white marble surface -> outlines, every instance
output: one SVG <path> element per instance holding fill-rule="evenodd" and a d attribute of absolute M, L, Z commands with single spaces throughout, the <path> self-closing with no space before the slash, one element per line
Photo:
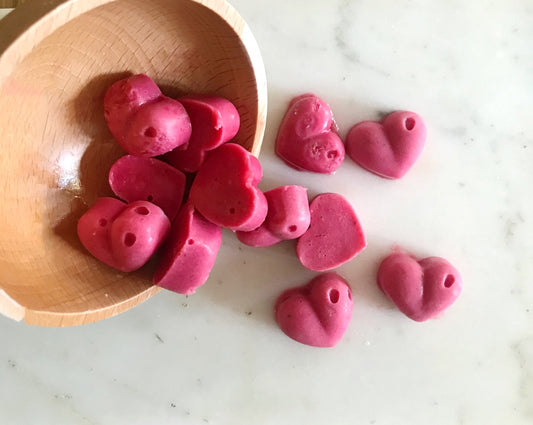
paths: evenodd
<path fill-rule="evenodd" d="M 315 275 L 299 265 L 289 244 L 261 250 L 243 247 L 227 232 L 222 252 L 209 282 L 191 298 L 164 292 L 133 310 L 106 321 L 76 328 L 50 329 L 32 327 L 0 317 L 0 424 L 13 425 L 135 425 L 139 424 L 284 425 L 302 424 L 415 425 L 524 425 L 533 424 L 533 198 L 531 191 L 533 174 L 533 1 L 521 1 L 295 0 L 232 1 L 249 23 L 262 49 L 269 83 L 269 118 L 261 159 L 264 169 L 263 189 L 289 183 L 307 184 L 311 194 L 326 191 L 342 192 L 354 205 L 368 235 L 369 247 L 358 257 L 338 270 L 353 285 L 355 311 L 344 340 L 335 349 L 314 349 L 294 343 L 277 329 L 272 316 L 273 301 L 280 291 Z M 404 179 L 392 182 L 371 175 L 347 160 L 333 177 L 316 176 L 288 169 L 273 155 L 273 136 L 290 97 L 311 90 L 331 104 L 343 135 L 357 121 L 377 118 L 381 112 L 408 108 L 424 116 L 430 133 L 423 155 Z M 465 288 L 459 300 L 441 319 L 415 324 L 395 310 L 374 285 L 377 264 L 393 244 L 400 244 L 422 256 L 439 255 L 448 258 L 462 273 Z"/>

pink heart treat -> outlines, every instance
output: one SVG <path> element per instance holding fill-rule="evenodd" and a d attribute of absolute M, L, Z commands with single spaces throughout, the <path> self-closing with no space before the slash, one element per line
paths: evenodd
<path fill-rule="evenodd" d="M 397 179 L 403 177 L 416 161 L 422 150 L 425 143 L 427 131 L 424 122 L 420 116 L 412 112 L 404 111 L 397 111 L 386 116 L 381 122 L 365 121 L 357 124 L 351 128 L 346 139 L 346 153 L 352 160 L 367 170 L 379 176 L 390 179 Z"/>
<path fill-rule="evenodd" d="M 280 328 L 289 337 L 303 344 L 318 347 L 333 347 L 341 340 L 348 326 L 352 314 L 353 304 L 351 291 L 347 282 L 340 276 L 335 273 L 331 272 L 317 276 L 304 286 L 289 289 L 280 295 L 275 306 L 275 317 Z"/>
<path fill-rule="evenodd" d="M 145 201 L 139 201 L 128 204 L 112 198 L 99 198 L 95 203 L 80 219 L 77 227 L 80 240 L 89 252 L 95 257 L 106 264 L 125 272 L 131 272 L 143 266 L 152 256 L 167 237 L 170 227 L 170 222 L 161 209 L 155 205 Z"/>
<path fill-rule="evenodd" d="M 147 75 L 140 74 L 115 82 L 107 91 L 104 98 L 104 116 L 112 134 L 121 147 L 132 155 L 151 157 L 161 155 L 189 142 L 191 134 L 191 123 L 185 108 L 177 101 L 163 95 L 155 83 Z"/>
<path fill-rule="evenodd" d="M 172 221 L 176 215 L 181 205 L 185 190 L 186 178 L 183 173 L 170 165 L 158 159 L 125 155 L 114 163 L 109 172 L 109 184 L 115 195 L 127 202 L 132 202 L 140 200 L 146 200 L 160 207 L 168 218 Z"/>
<path fill-rule="evenodd" d="M 162 256 L 154 275 L 154 284 L 181 294 L 193 294 L 197 288 L 206 282 L 213 267 L 222 241 L 222 232 L 220 227 L 204 219 L 194 208 L 191 204 L 187 203 L 181 210 L 172 225 L 171 235 L 164 246 Z"/>
<path fill-rule="evenodd" d="M 343 162 L 345 154 L 344 144 L 337 134 L 337 129 L 329 105 L 313 94 L 305 94 L 292 99 L 280 125 L 275 144 L 276 154 L 289 165 L 296 169 L 328 174 L 333 173 Z"/>
<path fill-rule="evenodd" d="M 263 223 L 257 228 L 251 231 L 243 232 L 245 231 L 237 231 L 236 235 L 239 241 L 246 245 L 254 247 L 265 247 L 272 246 L 282 241 L 282 239 L 272 233 Z"/>
<path fill-rule="evenodd" d="M 106 92 L 104 99 L 104 114 L 108 127 L 114 138 L 118 140 L 123 137 L 130 118 L 137 109 L 144 104 L 158 99 L 162 94 L 159 88 L 151 78 L 144 74 L 138 74 L 118 81 L 111 85 Z"/>
<path fill-rule="evenodd" d="M 190 199 L 197 210 L 208 220 L 220 226 L 236 231 L 250 231 L 255 229 L 263 223 L 267 213 L 267 201 L 263 193 L 256 187 L 262 177 L 262 169 L 258 160 L 241 146 L 233 143 L 227 143 L 212 151 L 211 151 L 197 173 L 190 190 Z"/>
<path fill-rule="evenodd" d="M 206 153 L 231 140 L 237 134 L 240 124 L 240 118 L 237 110 L 233 104 L 227 99 L 215 96 L 196 95 L 183 97 L 177 99 L 185 108 L 190 118 L 192 126 L 192 132 L 187 148 L 179 147 L 165 155 L 166 160 L 175 167 L 187 173 L 196 172 L 205 159 Z"/>
<path fill-rule="evenodd" d="M 462 291 L 462 280 L 458 271 L 444 258 L 436 257 L 430 257 L 418 260 L 414 257 L 403 252 L 395 252 L 384 259 L 379 268 L 377 276 L 377 285 L 398 308 L 404 314 L 413 320 L 421 322 L 438 316 L 453 304 Z"/>
<path fill-rule="evenodd" d="M 310 204 L 310 227 L 298 240 L 296 244 L 296 254 L 302 264 L 307 268 L 314 271 L 324 271 L 333 269 L 351 260 L 365 248 L 367 243 L 362 227 L 351 204 L 341 195 L 334 193 L 323 193 L 315 197 Z"/>
<path fill-rule="evenodd" d="M 264 193 L 268 203 L 268 212 L 264 224 L 273 234 L 282 239 L 286 240 L 298 238 L 306 232 L 310 223 L 310 216 L 309 203 L 307 195 L 307 188 L 295 185 L 287 185 L 273 189 Z"/>

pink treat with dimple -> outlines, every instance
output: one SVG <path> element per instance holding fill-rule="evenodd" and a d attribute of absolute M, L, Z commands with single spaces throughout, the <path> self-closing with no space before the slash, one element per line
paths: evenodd
<path fill-rule="evenodd" d="M 308 197 L 306 188 L 298 185 L 287 185 L 273 189 L 264 193 L 268 203 L 268 211 L 264 225 L 275 235 L 284 240 L 295 239 L 304 234 L 308 229 L 310 222 L 310 214 Z"/>
<path fill-rule="evenodd" d="M 165 159 L 177 168 L 187 173 L 196 172 L 205 159 L 206 153 L 231 140 L 237 134 L 240 124 L 240 118 L 237 109 L 230 101 L 222 97 L 201 95 L 182 97 L 178 99 L 185 108 L 190 118 L 192 126 L 192 132 L 187 148 L 180 147 L 166 154 Z"/>
<path fill-rule="evenodd" d="M 404 314 L 413 320 L 421 322 L 438 316 L 454 303 L 462 289 L 462 280 L 458 271 L 446 260 L 440 257 L 430 257 L 419 260 L 412 256 L 400 251 L 392 254 L 383 260 L 378 270 L 377 281 L 379 287 Z"/>
<path fill-rule="evenodd" d="M 278 298 L 275 308 L 276 321 L 283 332 L 291 338 L 303 344 L 318 347 L 333 347 L 341 340 L 348 326 L 352 314 L 353 302 L 350 287 L 344 279 L 335 273 L 326 273 L 316 277 L 304 286 L 290 289 L 286 291 Z"/>
<path fill-rule="evenodd" d="M 187 143 L 191 135 L 191 123 L 185 108 L 177 101 L 162 95 L 156 84 L 142 73 L 114 83 L 107 91 L 104 100 L 104 113 L 109 129 L 122 148 L 132 155 L 150 157 L 161 155 Z"/>
<path fill-rule="evenodd" d="M 284 240 L 274 234 L 263 224 L 257 228 L 251 231 L 245 232 L 241 231 L 237 231 L 236 235 L 239 241 L 246 245 L 254 247 L 266 247 L 274 245 Z"/>
<path fill-rule="evenodd" d="M 168 218 L 172 221 L 176 215 L 181 205 L 185 190 L 186 178 L 183 173 L 170 165 L 154 158 L 149 158 L 127 155 L 122 157 L 114 163 L 109 172 L 109 184 L 116 196 L 128 202 L 132 202 L 140 200 L 146 200 L 160 207 Z"/>
<path fill-rule="evenodd" d="M 236 231 L 250 231 L 255 229 L 263 223 L 267 213 L 267 201 L 264 195 L 257 187 L 262 175 L 262 169 L 258 160 L 241 146 L 233 143 L 226 143 L 210 153 L 196 175 L 190 191 L 190 199 L 197 210 L 208 220 L 220 226 Z"/>
<path fill-rule="evenodd" d="M 125 131 L 131 117 L 141 105 L 155 100 L 162 96 L 160 89 L 153 80 L 144 74 L 138 74 L 118 81 L 111 85 L 107 91 L 104 98 L 104 115 L 112 135 L 118 140 L 124 137 Z"/>
<path fill-rule="evenodd" d="M 152 203 L 144 201 L 134 202 L 128 205 L 118 200 L 111 198 L 99 198 L 96 202 L 79 220 L 77 228 L 80 240 L 89 252 L 101 261 L 113 267 L 125 272 L 133 271 L 141 267 L 149 260 L 166 238 L 170 229 L 170 222 L 161 209 Z"/>
<path fill-rule="evenodd" d="M 344 159 L 345 153 L 344 145 L 337 133 L 337 129 L 329 105 L 313 94 L 306 94 L 295 98 L 291 101 L 279 128 L 276 140 L 276 154 L 289 165 L 299 170 L 305 170 L 320 173 L 331 174 L 339 167 Z"/>
<path fill-rule="evenodd" d="M 351 260 L 366 247 L 366 238 L 352 205 L 342 196 L 334 193 L 325 193 L 315 196 L 310 205 L 310 228 L 298 240 L 296 246 L 297 257 L 306 268 L 316 271 L 324 271 L 333 269 Z"/>
<path fill-rule="evenodd" d="M 154 275 L 154 283 L 164 288 L 183 294 L 193 294 L 197 288 L 205 283 L 215 262 L 222 240 L 222 232 L 220 227 L 206 220 L 197 212 L 191 204 L 187 203 L 182 209 L 173 223 L 171 234 L 163 249 L 163 255 Z"/>
<path fill-rule="evenodd" d="M 388 179 L 397 179 L 403 177 L 416 161 L 422 150 L 425 143 L 427 131 L 424 122 L 420 116 L 412 112 L 406 111 L 397 111 L 386 116 L 381 122 L 365 121 L 355 125 L 349 132 L 346 139 L 346 152 L 350 158 L 362 167 L 375 174 Z"/>

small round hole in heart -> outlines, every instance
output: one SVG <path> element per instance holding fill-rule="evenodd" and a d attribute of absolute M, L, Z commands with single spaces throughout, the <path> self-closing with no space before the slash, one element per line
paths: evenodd
<path fill-rule="evenodd" d="M 295 225 L 291 225 L 291 227 L 290 225 L 288 229 L 289 231 L 289 232 L 293 233 L 297 230 L 297 226 Z"/>
<path fill-rule="evenodd" d="M 124 244 L 125 246 L 130 247 L 134 245 L 136 241 L 136 237 L 135 234 L 131 233 L 126 233 L 124 237 Z"/>
<path fill-rule="evenodd" d="M 135 210 L 136 213 L 140 215 L 147 215 L 151 212 L 145 207 L 137 207 Z"/>
<path fill-rule="evenodd" d="M 413 130 L 415 126 L 416 122 L 414 118 L 410 117 L 405 120 L 405 128 L 409 131 Z"/>
<path fill-rule="evenodd" d="M 332 151 L 328 151 L 327 156 L 328 159 L 334 159 L 340 154 L 337 151 L 333 150 Z"/>
<path fill-rule="evenodd" d="M 196 242 L 192 239 L 189 239 L 188 242 L 189 245 L 192 245 Z"/>
<path fill-rule="evenodd" d="M 151 202 L 152 200 L 153 202 L 153 196 L 152 195 L 148 195 L 147 197 L 147 201 Z"/>
<path fill-rule="evenodd" d="M 338 290 L 337 289 L 334 289 L 330 290 L 328 295 L 331 303 L 335 304 L 339 301 L 340 297 L 340 294 Z"/>
<path fill-rule="evenodd" d="M 144 135 L 147 137 L 153 138 L 157 136 L 157 132 L 154 127 L 149 127 L 145 130 Z"/>
<path fill-rule="evenodd" d="M 101 227 L 105 227 L 107 224 L 107 220 L 105 218 L 101 218 L 98 222 Z"/>
<path fill-rule="evenodd" d="M 444 287 L 448 288 L 452 287 L 455 282 L 455 277 L 452 275 L 447 275 L 447 276 L 444 281 Z"/>

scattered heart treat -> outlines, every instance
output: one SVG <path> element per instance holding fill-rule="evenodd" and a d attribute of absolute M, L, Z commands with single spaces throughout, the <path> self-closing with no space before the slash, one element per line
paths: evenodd
<path fill-rule="evenodd" d="M 454 303 L 462 289 L 462 280 L 458 271 L 444 258 L 436 257 L 430 257 L 418 260 L 414 257 L 403 252 L 395 252 L 384 259 L 379 268 L 377 278 L 377 285 L 397 307 L 400 311 L 413 320 L 421 322 L 438 316 Z"/>
<path fill-rule="evenodd" d="M 317 276 L 304 286 L 290 289 L 281 294 L 275 305 L 275 317 L 280 328 L 289 337 L 303 344 L 318 347 L 333 347 L 341 340 L 348 326 L 352 314 L 353 304 L 351 290 L 347 282 L 340 276 L 335 273 L 331 272 Z"/>
<path fill-rule="evenodd" d="M 287 185 L 273 189 L 264 193 L 268 203 L 268 212 L 264 224 L 273 234 L 282 239 L 286 240 L 298 238 L 306 232 L 310 223 L 310 216 L 309 203 L 307 195 L 307 188 L 295 185 Z"/>
<path fill-rule="evenodd" d="M 397 111 L 386 116 L 381 122 L 365 121 L 357 124 L 351 128 L 346 139 L 346 152 L 351 159 L 365 169 L 379 176 L 390 179 L 397 179 L 403 177 L 416 161 L 422 150 L 425 143 L 427 131 L 424 122 L 420 116 L 412 112 L 404 111 Z"/>
<path fill-rule="evenodd" d="M 254 247 L 265 247 L 272 246 L 284 240 L 280 238 L 274 234 L 263 224 L 257 228 L 251 231 L 244 232 L 242 231 L 237 231 L 236 235 L 239 241 L 246 245 Z"/>
<path fill-rule="evenodd" d="M 188 144 L 186 148 L 179 147 L 165 155 L 165 159 L 176 168 L 188 173 L 196 172 L 205 159 L 206 153 L 231 140 L 237 134 L 240 124 L 240 118 L 236 107 L 228 100 L 222 97 L 201 95 L 192 95 L 177 99 L 185 108 L 190 118 L 192 126 L 192 133 Z"/>
<path fill-rule="evenodd" d="M 155 83 L 147 75 L 140 74 L 115 82 L 107 91 L 104 98 L 104 115 L 111 133 L 122 148 L 132 155 L 150 157 L 161 155 L 187 143 L 191 135 L 191 123 L 185 108 L 177 101 L 163 95 Z"/>
<path fill-rule="evenodd" d="M 150 259 L 167 237 L 170 229 L 170 222 L 161 209 L 152 203 L 144 201 L 139 201 L 127 204 L 112 198 L 99 198 L 96 202 L 78 221 L 78 233 L 80 240 L 90 253 L 101 261 L 124 272 L 131 272 L 141 267 Z"/>
<path fill-rule="evenodd" d="M 222 232 L 220 227 L 204 219 L 194 208 L 191 204 L 187 203 L 181 210 L 172 225 L 171 235 L 163 247 L 161 258 L 154 275 L 154 284 L 181 294 L 193 294 L 197 288 L 206 282 L 213 267 L 222 241 Z"/>
<path fill-rule="evenodd" d="M 367 243 L 363 230 L 352 206 L 343 196 L 335 193 L 323 193 L 315 197 L 310 204 L 310 227 L 298 240 L 296 244 L 296 254 L 302 264 L 307 268 L 314 271 L 326 271 L 337 267 L 351 260 L 365 248 Z"/>
<path fill-rule="evenodd" d="M 256 187 L 262 177 L 262 169 L 258 160 L 241 146 L 234 143 L 226 143 L 209 153 L 205 161 L 197 173 L 190 190 L 190 199 L 197 210 L 208 220 L 215 224 L 236 231 L 250 231 L 255 229 L 263 223 L 267 213 L 267 201 L 263 193 Z"/>
<path fill-rule="evenodd" d="M 185 174 L 168 164 L 155 158 L 149 158 L 127 155 L 118 159 L 112 166 L 109 172 L 109 184 L 115 195 L 127 202 L 146 200 L 160 207 L 168 218 L 172 221 L 176 215 L 182 203 L 185 191 L 186 179 Z"/>
<path fill-rule="evenodd" d="M 343 162 L 345 154 L 344 144 L 337 134 L 337 129 L 329 105 L 313 94 L 305 94 L 295 98 L 291 101 L 279 128 L 275 144 L 276 154 L 290 166 L 296 169 L 328 174 L 333 173 Z"/>

